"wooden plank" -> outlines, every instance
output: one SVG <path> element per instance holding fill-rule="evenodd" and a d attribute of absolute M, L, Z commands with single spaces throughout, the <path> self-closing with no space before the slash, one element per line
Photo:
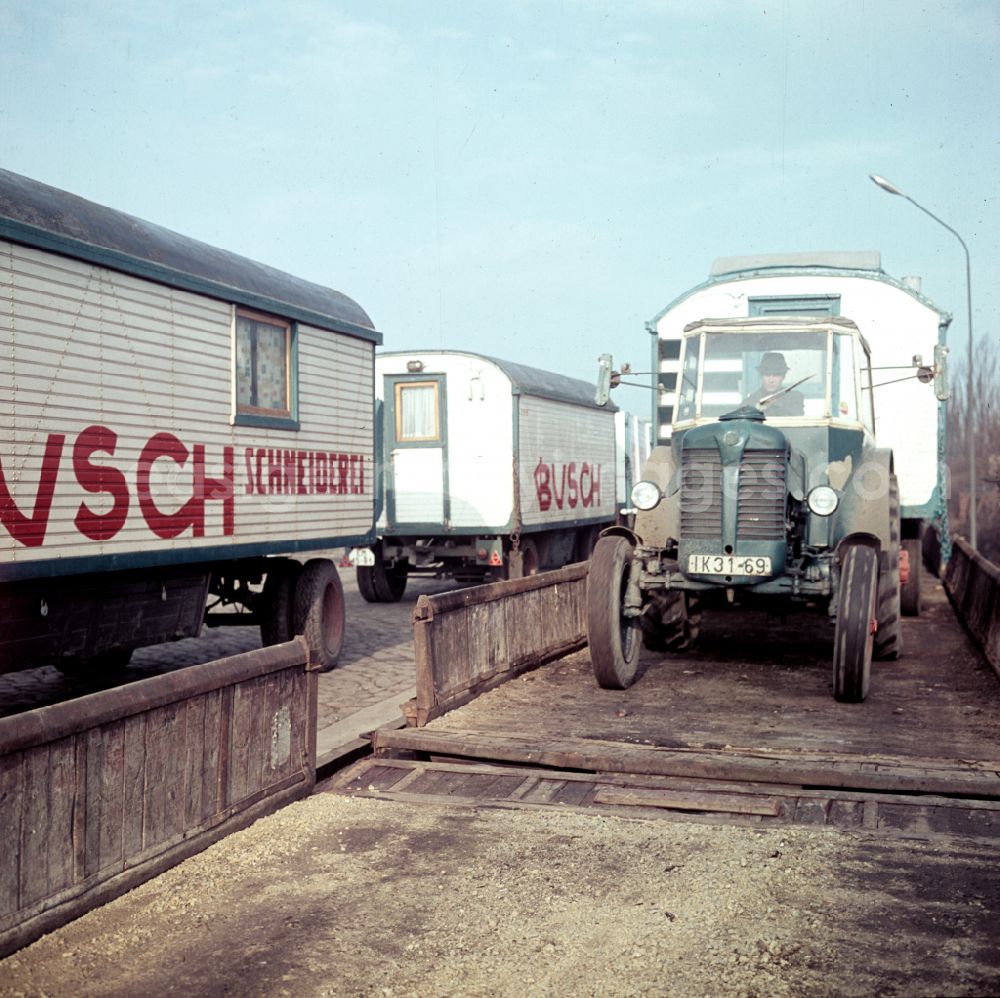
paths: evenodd
<path fill-rule="evenodd" d="M 231 728 L 230 732 L 228 765 L 229 775 L 229 793 L 226 806 L 231 806 L 248 797 L 250 792 L 249 764 L 248 755 L 245 749 L 253 727 L 252 708 L 251 698 L 245 683 L 232 689 Z"/>
<path fill-rule="evenodd" d="M 753 815 L 778 816 L 781 810 L 779 802 L 776 798 L 736 794 L 706 793 L 682 793 L 675 791 L 644 789 L 629 790 L 616 788 L 602 787 L 594 795 L 594 803 L 619 805 L 664 808 L 675 810 L 718 812 Z"/>
<path fill-rule="evenodd" d="M 13 922 L 14 913 L 19 909 L 21 851 L 16 847 L 22 840 L 22 823 L 25 800 L 23 777 L 23 755 L 18 753 L 4 760 L 0 770 L 0 843 L 4 844 L 4 858 L 0 865 L 0 932 Z"/>
<path fill-rule="evenodd" d="M 467 609 L 463 608 L 436 617 L 432 640 L 434 680 L 434 703 L 440 703 L 468 689 L 471 684 L 469 614 Z"/>
<path fill-rule="evenodd" d="M 145 764 L 146 722 L 145 715 L 138 715 L 124 720 L 124 769 L 122 814 L 119 819 L 122 823 L 122 845 L 123 865 L 128 866 L 131 857 L 138 855 L 144 847 L 146 788 L 145 784 L 146 768 Z M 113 820 L 114 816 L 108 814 L 108 819 Z"/>
<path fill-rule="evenodd" d="M 20 909 L 32 908 L 46 896 L 48 880 L 48 838 L 47 831 L 49 796 L 48 791 L 49 761 L 50 750 L 47 744 L 23 753 L 24 790 L 20 843 Z"/>
<path fill-rule="evenodd" d="M 86 875 L 88 836 L 87 835 L 87 813 L 86 809 L 88 769 L 87 763 L 88 747 L 87 731 L 73 738 L 74 746 L 73 775 L 74 784 L 73 791 L 73 811 L 71 820 L 72 830 L 72 863 L 71 882 L 76 883 L 84 879 Z M 96 840 L 94 846 L 96 850 Z"/>
<path fill-rule="evenodd" d="M 421 726 L 426 723 L 430 711 L 435 705 L 434 663 L 432 638 L 433 630 L 433 618 L 418 619 L 415 610 L 413 628 L 415 671 L 415 710 L 413 719 L 414 723 Z M 418 600 L 418 609 L 428 597 L 421 595 Z"/>
<path fill-rule="evenodd" d="M 547 635 L 547 629 L 543 624 L 541 609 L 542 594 L 535 589 L 512 596 L 507 605 L 506 615 L 509 638 L 509 656 L 511 665 L 516 666 L 523 663 L 539 661 L 543 656 L 538 653 L 545 651 L 537 646 L 544 645 Z"/>
<path fill-rule="evenodd" d="M 204 745 L 203 768 L 201 779 L 201 819 L 199 826 L 223 809 L 222 798 L 223 789 L 220 778 L 220 756 L 224 742 L 229 736 L 223 730 L 223 691 L 213 691 L 204 695 L 204 724 L 203 733 Z"/>
<path fill-rule="evenodd" d="M 205 762 L 207 742 L 205 725 L 207 695 L 201 695 L 188 700 L 183 707 L 183 740 L 181 752 L 183 758 L 182 807 L 185 828 L 192 829 L 200 827 L 204 818 L 203 801 L 206 781 L 211 785 L 210 774 L 206 773 Z"/>
<path fill-rule="evenodd" d="M 179 805 L 179 785 L 183 778 L 183 705 L 173 704 L 151 711 L 147 718 L 144 769 L 145 794 L 144 799 L 146 815 L 144 826 L 143 849 L 148 849 L 169 840 L 181 826 L 183 807 Z"/>
<path fill-rule="evenodd" d="M 50 746 L 48 773 L 48 812 L 46 822 L 46 848 L 48 863 L 46 895 L 54 895 L 73 883 L 75 852 L 73 838 L 77 783 L 76 778 L 76 738 L 63 738 Z"/>
<path fill-rule="evenodd" d="M 124 825 L 126 768 L 125 751 L 125 721 L 103 725 L 100 729 L 101 761 L 96 783 L 96 793 L 99 799 L 95 807 L 91 807 L 88 799 L 88 824 L 92 819 L 98 824 L 98 870 L 105 872 L 110 870 L 119 871 L 125 866 L 124 843 Z M 88 798 L 91 785 L 88 771 Z"/>
<path fill-rule="evenodd" d="M 470 662 L 470 680 L 474 683 L 483 682 L 504 671 L 509 657 L 507 632 L 502 607 L 494 603 L 475 605 L 469 608 Z"/>
<path fill-rule="evenodd" d="M 234 688 L 229 687 L 221 691 L 219 714 L 218 744 L 219 748 L 216 764 L 216 800 L 213 814 L 222 814 L 227 809 L 233 796 L 231 787 L 232 779 L 230 760 L 233 752 L 232 739 L 234 701 Z"/>
<path fill-rule="evenodd" d="M 765 753 L 752 751 L 664 748 L 585 739 L 540 739 L 516 733 L 508 736 L 472 731 L 450 731 L 422 728 L 374 732 L 372 745 L 377 753 L 395 749 L 597 772 L 610 772 L 739 780 L 748 779 L 768 783 L 799 784 L 811 786 L 969 794 L 985 797 L 1000 797 L 1000 776 L 991 765 L 971 762 L 901 759 L 856 757 L 813 754 Z"/>
<path fill-rule="evenodd" d="M 266 696 L 266 678 L 262 677 L 247 684 L 247 702 L 249 710 L 249 724 L 245 743 L 242 749 L 246 757 L 246 770 L 247 780 L 246 793 L 247 797 L 259 791 L 265 784 L 265 768 L 270 755 L 270 728 L 271 714 Z"/>

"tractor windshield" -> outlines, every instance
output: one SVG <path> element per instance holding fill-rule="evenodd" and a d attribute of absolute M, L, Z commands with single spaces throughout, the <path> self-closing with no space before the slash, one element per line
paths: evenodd
<path fill-rule="evenodd" d="M 747 404 L 760 408 L 768 418 L 841 419 L 856 421 L 860 417 L 856 375 L 857 367 L 853 337 L 826 329 L 734 332 L 703 329 L 685 337 L 678 395 L 677 422 L 715 418 Z"/>

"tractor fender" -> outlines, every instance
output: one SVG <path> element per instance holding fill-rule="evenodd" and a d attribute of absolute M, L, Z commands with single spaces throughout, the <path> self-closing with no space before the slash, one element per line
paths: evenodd
<path fill-rule="evenodd" d="M 626 538 L 633 546 L 637 546 L 643 543 L 640 537 L 632 530 L 626 526 L 618 524 L 608 527 L 602 530 L 599 534 L 599 538 L 614 536 L 620 536 Z"/>
<path fill-rule="evenodd" d="M 885 448 L 871 448 L 865 452 L 862 460 L 842 487 L 840 507 L 837 512 L 837 528 L 834 540 L 838 550 L 845 541 L 852 540 L 871 543 L 884 551 L 890 548 L 890 524 L 889 483 L 894 470 L 892 450 Z"/>
<path fill-rule="evenodd" d="M 642 480 L 654 482 L 664 496 L 654 509 L 637 511 L 635 519 L 635 532 L 646 546 L 661 548 L 666 547 L 669 539 L 676 539 L 679 535 L 679 479 L 671 447 L 660 445 L 652 450 L 642 470 Z"/>

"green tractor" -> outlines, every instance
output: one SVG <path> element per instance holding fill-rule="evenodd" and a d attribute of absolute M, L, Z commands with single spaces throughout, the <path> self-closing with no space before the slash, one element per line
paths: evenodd
<path fill-rule="evenodd" d="M 684 329 L 676 406 L 670 445 L 655 447 L 631 496 L 635 524 L 610 528 L 601 535 L 591 558 L 587 601 L 587 630 L 594 672 L 599 686 L 622 690 L 634 681 L 640 648 L 682 651 L 698 639 L 701 603 L 764 608 L 781 614 L 797 604 L 834 620 L 833 693 L 838 701 L 858 703 L 868 695 L 872 658 L 893 659 L 900 655 L 900 505 L 891 451 L 875 445 L 870 349 L 854 323 L 842 318 L 775 317 L 701 321 Z M 608 357 L 602 385 L 612 383 Z"/>

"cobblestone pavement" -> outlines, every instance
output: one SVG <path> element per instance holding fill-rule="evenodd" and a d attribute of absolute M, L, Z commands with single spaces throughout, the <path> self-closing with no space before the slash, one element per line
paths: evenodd
<path fill-rule="evenodd" d="M 414 695 L 414 665 L 411 614 L 419 595 L 455 588 L 451 580 L 412 579 L 401 601 L 393 604 L 367 604 L 357 591 L 354 568 L 339 567 L 345 593 L 346 627 L 343 651 L 337 668 L 318 677 L 318 726 L 319 732 L 353 714 L 398 695 L 400 704 Z M 261 647 L 257 626 L 204 628 L 200 637 L 137 650 L 125 675 L 125 682 L 137 680 Z M 121 683 L 104 683 L 65 677 L 56 668 L 48 666 L 16 673 L 0 674 L 0 717 L 78 697 Z"/>

